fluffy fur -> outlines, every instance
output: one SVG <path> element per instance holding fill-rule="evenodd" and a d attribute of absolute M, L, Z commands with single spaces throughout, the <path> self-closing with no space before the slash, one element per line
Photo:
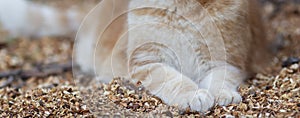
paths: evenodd
<path fill-rule="evenodd" d="M 238 86 L 247 78 L 259 68 L 258 64 L 261 56 L 266 54 L 266 43 L 261 19 L 256 1 L 238 0 L 142 0 L 108 0 L 102 2 L 103 7 L 97 7 L 90 13 L 81 26 L 77 38 L 75 53 L 75 62 L 86 72 L 91 72 L 95 71 L 99 79 L 106 82 L 115 76 L 128 76 L 135 83 L 140 83 L 154 95 L 159 97 L 166 103 L 170 105 L 178 105 L 181 109 L 190 108 L 197 111 L 204 111 L 209 109 L 215 104 L 224 105 L 240 102 L 242 98 L 237 91 Z M 29 13 L 24 9 L 28 7 L 22 0 L 9 0 L 18 2 L 21 7 L 20 9 L 11 9 L 10 13 L 17 12 L 23 15 L 16 15 L 1 17 L 1 21 L 7 29 L 11 30 L 15 34 L 20 33 L 24 33 L 22 29 L 30 27 L 25 22 L 31 22 L 32 19 L 28 18 Z M 67 33 L 71 28 L 49 19 L 57 18 L 55 10 L 46 6 L 38 7 L 43 10 L 39 14 L 48 19 L 43 26 L 53 25 L 40 31 L 33 30 L 24 34 L 42 35 Z M 65 15 L 73 25 L 78 23 L 72 21 L 75 13 L 68 13 Z M 130 8 L 130 11 L 122 15 L 117 15 Z M 109 18 L 116 19 L 110 22 L 100 22 L 103 21 L 109 21 Z M 11 22 L 18 22 L 17 26 L 13 26 Z M 12 18 L 22 21 L 9 21 Z M 5 14 L 8 12 L 1 10 L 1 14 Z M 100 32 L 103 32 L 100 38 Z"/>

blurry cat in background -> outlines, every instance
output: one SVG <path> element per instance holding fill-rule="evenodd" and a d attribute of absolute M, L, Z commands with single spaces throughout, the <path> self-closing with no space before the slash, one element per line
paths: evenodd
<path fill-rule="evenodd" d="M 53 6 L 31 2 L 27 0 L 2 0 L 0 3 L 0 20 L 2 25 L 2 29 L 7 30 L 11 36 L 15 37 L 20 36 L 49 36 L 53 35 L 54 36 L 58 36 L 65 35 L 65 36 L 76 33 L 83 18 L 94 5 L 78 6 L 74 6 L 70 5 L 69 9 L 64 9 Z M 84 10 L 83 7 L 87 7 Z"/>
<path fill-rule="evenodd" d="M 237 90 L 238 86 L 260 68 L 260 58 L 266 58 L 267 52 L 263 26 L 257 1 L 237 0 L 147 0 L 112 0 L 110 1 L 103 1 L 101 8 L 95 9 L 83 23 L 77 36 L 75 55 L 75 61 L 81 68 L 85 72 L 96 72 L 99 79 L 106 82 L 110 81 L 115 76 L 129 76 L 134 84 L 141 82 L 143 86 L 153 94 L 161 98 L 166 104 L 173 105 L 178 105 L 181 109 L 190 108 L 197 111 L 205 111 L 212 107 L 215 103 L 221 105 L 226 105 L 232 103 L 238 103 L 242 99 Z M 81 21 L 86 13 L 77 8 L 60 10 L 49 6 L 36 4 L 22 0 L 2 0 L 0 3 L 0 20 L 3 27 L 15 36 L 19 35 L 32 36 L 55 35 L 66 35 L 76 31 L 79 26 Z M 150 8 L 142 8 L 133 10 L 119 17 L 114 21 L 104 31 L 99 31 L 99 26 L 105 26 L 100 20 L 106 20 L 108 11 L 120 12 L 141 5 L 162 7 L 168 9 Z M 97 40 L 100 32 L 104 32 L 101 38 L 101 44 L 99 48 L 97 46 Z M 190 20 L 182 16 L 183 15 L 193 19 L 192 23 L 188 22 Z M 222 46 L 218 39 L 225 44 Z M 206 12 L 210 16 L 205 16 Z M 200 29 L 196 28 L 200 25 Z"/>

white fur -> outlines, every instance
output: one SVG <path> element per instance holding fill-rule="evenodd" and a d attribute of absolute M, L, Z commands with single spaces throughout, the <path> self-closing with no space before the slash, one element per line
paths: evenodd
<path fill-rule="evenodd" d="M 159 64 L 148 64 L 143 66 L 131 67 L 131 73 L 135 82 L 138 80 L 144 80 L 142 82 L 151 93 L 159 97 L 168 104 L 174 105 L 176 104 L 183 108 L 189 107 L 193 110 L 204 111 L 213 106 L 215 102 L 221 105 L 226 105 L 230 103 L 236 103 L 242 100 L 237 91 L 237 87 L 247 75 L 239 69 L 227 63 L 225 59 L 225 48 L 223 43 L 222 45 L 222 36 L 218 32 L 218 28 L 210 24 L 211 19 L 209 15 L 205 15 L 205 10 L 200 7 L 197 7 L 197 3 L 191 0 L 185 3 L 188 4 L 181 4 L 173 0 L 167 0 L 163 1 L 157 0 L 142 1 L 138 0 L 132 0 L 129 7 L 132 8 L 144 6 L 148 8 L 158 9 L 163 8 L 170 10 L 165 16 L 147 15 L 137 15 L 133 13 L 129 13 L 128 20 L 129 27 L 128 48 L 127 52 L 129 60 L 133 59 L 135 63 L 141 62 L 140 63 L 152 61 Z M 160 50 L 154 53 L 145 51 L 143 52 L 138 52 L 144 50 L 143 47 L 158 49 Z M 206 46 L 212 49 L 207 49 L 196 52 L 197 47 L 204 47 Z M 165 48 L 158 46 L 161 44 L 165 45 Z M 172 15 L 172 12 L 176 12 L 177 15 Z M 206 59 L 211 57 L 216 60 Z M 145 75 L 137 74 L 139 73 L 144 73 Z M 144 75 L 146 79 L 142 79 Z"/>
<path fill-rule="evenodd" d="M 81 19 L 75 18 L 80 13 L 75 10 L 69 10 L 66 14 L 63 13 L 63 17 L 67 17 L 69 24 L 63 24 L 64 22 L 58 16 L 62 13 L 57 8 L 49 7 L 51 6 L 39 5 L 35 4 L 26 0 L 0 0 L 0 21 L 2 25 L 4 30 L 8 30 L 12 36 L 16 37 L 19 36 L 49 36 L 53 35 L 57 36 L 64 35 L 68 35 L 77 31 Z"/>
<path fill-rule="evenodd" d="M 105 29 L 110 22 L 111 18 L 116 17 L 114 12 L 118 7 L 111 5 L 115 5 L 115 1 L 106 0 L 102 5 L 89 14 L 89 16 L 82 25 L 77 37 L 78 38 L 75 51 L 75 62 L 80 65 L 81 69 L 86 72 L 90 72 L 96 69 L 96 74 L 101 76 L 96 78 L 104 79 L 107 83 L 116 73 L 116 76 L 122 75 L 128 65 L 128 73 L 132 78 L 132 82 L 142 81 L 143 85 L 153 94 L 159 97 L 166 103 L 170 105 L 179 105 L 180 109 L 189 107 L 193 110 L 204 111 L 213 106 L 215 102 L 221 105 L 225 105 L 241 101 L 241 97 L 237 91 L 237 87 L 247 76 L 246 72 L 228 63 L 225 58 L 226 54 L 223 40 L 219 30 L 211 21 L 212 19 L 197 2 L 190 0 L 183 1 L 177 0 L 131 0 L 128 7 L 131 11 L 135 8 L 143 9 L 143 7 L 158 9 L 169 9 L 164 16 L 146 15 L 138 15 L 129 11 L 127 22 L 128 27 L 125 39 L 127 44 L 121 45 L 122 47 L 116 47 L 111 50 L 120 49 L 115 51 L 118 58 L 113 58 L 112 54 L 107 54 L 107 52 L 114 52 L 109 49 L 101 48 L 101 41 L 97 42 L 98 37 Z M 57 18 L 60 11 L 48 6 L 38 5 L 22 0 L 0 0 L 0 20 L 5 29 L 10 31 L 14 35 L 63 35 L 73 31 L 79 26 L 79 22 L 75 19 L 78 15 L 76 10 L 69 10 L 64 14 L 67 18 L 69 23 L 66 28 Z M 32 22 L 27 13 L 33 11 L 38 11 L 43 21 L 40 23 Z M 214 20 L 229 20 L 236 17 L 233 12 L 232 17 L 226 17 L 227 14 L 220 13 Z M 95 52 L 100 50 L 101 53 L 97 56 Z M 200 47 L 208 47 L 204 49 L 195 50 Z M 246 35 L 244 39 L 238 40 L 248 40 Z M 122 53 L 127 57 L 120 57 Z M 237 9 L 238 5 L 230 10 Z M 112 31 L 111 35 L 117 35 Z"/>

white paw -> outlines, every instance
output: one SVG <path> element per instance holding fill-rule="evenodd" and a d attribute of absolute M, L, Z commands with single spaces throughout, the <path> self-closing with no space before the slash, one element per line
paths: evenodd
<path fill-rule="evenodd" d="M 241 96 L 237 91 L 229 90 L 223 89 L 225 90 L 222 90 L 216 93 L 213 93 L 216 101 L 217 104 L 218 102 L 218 105 L 227 105 L 233 103 L 238 103 L 242 101 L 242 97 Z"/>
<path fill-rule="evenodd" d="M 171 100 L 169 104 L 172 105 L 177 105 L 180 107 L 178 108 L 185 109 L 190 108 L 191 110 L 203 112 L 208 110 L 210 108 L 214 106 L 214 99 L 213 97 L 207 90 L 203 89 L 199 89 L 196 91 L 191 91 L 184 93 L 180 93 L 180 94 L 176 96 L 175 95 L 173 100 Z"/>

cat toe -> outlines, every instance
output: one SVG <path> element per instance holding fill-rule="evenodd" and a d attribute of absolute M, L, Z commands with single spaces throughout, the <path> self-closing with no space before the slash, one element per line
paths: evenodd
<path fill-rule="evenodd" d="M 216 100 L 216 101 L 218 104 L 219 105 L 227 105 L 233 103 L 238 103 L 242 101 L 242 97 L 241 96 L 237 91 L 223 90 L 219 92 L 218 95 L 215 96 Z"/>
<path fill-rule="evenodd" d="M 185 109 L 189 108 L 193 111 L 198 111 L 203 112 L 214 106 L 214 99 L 212 95 L 206 90 L 202 89 L 198 89 L 200 90 L 188 92 L 184 94 L 180 95 L 180 97 L 178 96 L 176 100 L 174 100 L 172 104 L 174 104 L 178 105 L 180 109 Z"/>
<path fill-rule="evenodd" d="M 214 99 L 212 95 L 207 91 L 209 90 L 200 89 L 199 90 L 198 89 L 196 93 L 191 99 L 193 100 L 190 102 L 190 106 L 191 110 L 193 110 L 203 112 L 208 110 L 209 108 L 213 107 L 214 103 Z"/>

